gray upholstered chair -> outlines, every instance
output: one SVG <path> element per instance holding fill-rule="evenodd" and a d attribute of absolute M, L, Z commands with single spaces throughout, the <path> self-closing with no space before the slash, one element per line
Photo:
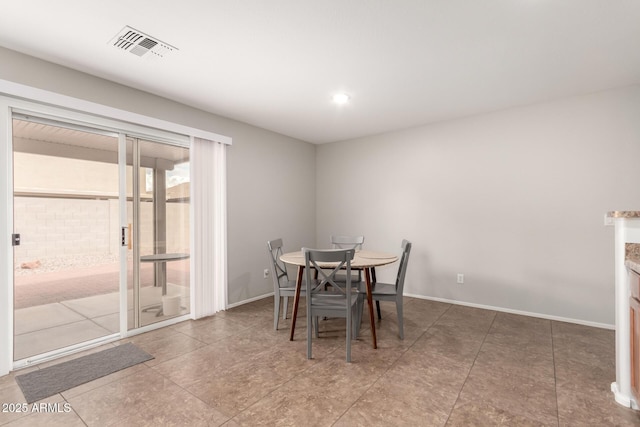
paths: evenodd
<path fill-rule="evenodd" d="M 394 284 L 381 283 L 376 281 L 372 284 L 372 299 L 376 301 L 376 306 L 378 315 L 378 319 L 381 319 L 380 301 L 395 301 L 398 321 L 400 339 L 404 339 L 403 326 L 403 291 L 406 272 L 410 253 L 412 245 L 408 240 L 403 240 L 401 245 L 402 249 L 402 254 L 400 259 L 396 281 Z"/>
<path fill-rule="evenodd" d="M 283 243 L 282 239 L 277 239 L 266 242 L 271 262 L 270 268 L 274 286 L 274 329 L 277 330 L 280 313 L 281 300 L 283 304 L 282 318 L 286 320 L 288 303 L 288 297 L 295 297 L 296 280 L 289 280 L 286 265 L 279 260 L 283 252 Z M 305 295 L 304 285 L 301 289 L 301 295 Z"/>
<path fill-rule="evenodd" d="M 357 326 L 354 321 L 358 315 L 358 292 L 357 288 L 352 288 L 351 278 L 351 262 L 354 256 L 354 249 L 338 250 L 318 250 L 303 248 L 305 259 L 305 273 L 307 297 L 307 358 L 312 359 L 312 335 L 314 329 L 316 337 L 319 337 L 319 317 L 344 317 L 346 321 L 346 361 L 351 362 L 351 339 L 357 335 Z M 342 269 L 346 269 L 346 283 L 339 287 L 336 282 L 336 274 Z M 312 271 L 317 271 L 319 276 L 316 281 L 312 276 Z M 329 268 L 323 263 L 335 263 Z"/>

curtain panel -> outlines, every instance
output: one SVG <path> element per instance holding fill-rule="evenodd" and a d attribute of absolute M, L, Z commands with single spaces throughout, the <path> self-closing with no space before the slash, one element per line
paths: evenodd
<path fill-rule="evenodd" d="M 199 318 L 211 315 L 226 308 L 227 300 L 227 258 L 226 179 L 226 144 L 194 137 L 192 139 L 190 160 L 192 173 L 191 182 L 191 197 L 193 213 L 193 242 L 191 255 L 194 260 L 194 293 L 192 303 L 192 312 L 195 318 Z"/>

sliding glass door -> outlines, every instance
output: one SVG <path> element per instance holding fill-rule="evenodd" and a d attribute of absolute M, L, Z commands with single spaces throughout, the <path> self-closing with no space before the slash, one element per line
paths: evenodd
<path fill-rule="evenodd" d="M 128 216 L 131 227 L 132 249 L 130 267 L 132 274 L 130 278 L 132 309 L 129 313 L 129 328 L 136 328 L 189 313 L 190 301 L 190 250 L 189 231 L 190 189 L 189 148 L 137 138 L 128 138 L 127 143 L 129 174 L 128 189 L 131 199 L 128 205 Z"/>
<path fill-rule="evenodd" d="M 118 133 L 30 117 L 14 116 L 12 123 L 13 144 L 14 266 L 14 360 L 22 360 L 114 334 L 119 331 L 119 305 L 120 273 L 117 211 L 119 203 Z"/>
<path fill-rule="evenodd" d="M 121 336 L 129 331 L 189 313 L 190 301 L 190 211 L 189 148 L 167 140 L 129 136 L 119 131 L 15 113 L 12 120 L 13 150 L 14 264 L 14 360 L 23 363 Z"/>

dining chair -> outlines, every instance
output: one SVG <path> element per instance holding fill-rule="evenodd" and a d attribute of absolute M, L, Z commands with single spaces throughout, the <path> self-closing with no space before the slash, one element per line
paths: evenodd
<path fill-rule="evenodd" d="M 323 250 L 302 248 L 305 258 L 305 272 L 307 303 L 307 358 L 312 359 L 312 336 L 314 331 L 317 339 L 319 335 L 319 317 L 344 317 L 346 321 L 346 361 L 351 363 L 351 338 L 357 336 L 357 326 L 354 321 L 358 316 L 357 309 L 358 292 L 357 288 L 352 288 L 351 279 L 351 264 L 355 251 L 351 249 L 341 249 Z M 347 269 L 346 281 L 343 286 L 338 286 L 336 282 L 336 274 L 343 269 Z M 319 275 L 317 280 L 312 275 L 312 271 L 317 271 Z"/>
<path fill-rule="evenodd" d="M 372 284 L 372 299 L 375 300 L 378 318 L 381 319 L 380 301 L 394 301 L 396 305 L 400 338 L 404 340 L 403 325 L 403 291 L 406 272 L 412 243 L 404 239 L 401 244 L 402 250 L 402 254 L 400 260 L 395 284 L 382 283 L 375 281 Z"/>
<path fill-rule="evenodd" d="M 274 287 L 274 329 L 277 330 L 280 313 L 281 300 L 283 304 L 282 318 L 286 320 L 288 303 L 288 297 L 295 297 L 296 280 L 289 280 L 286 265 L 279 259 L 283 252 L 283 240 L 280 238 L 266 242 L 270 257 L 271 265 L 270 269 Z M 301 289 L 301 295 L 305 295 L 305 289 Z"/>
<path fill-rule="evenodd" d="M 330 235 L 330 242 L 333 249 L 348 249 L 361 250 L 364 243 L 364 236 L 360 236 Z M 352 281 L 361 282 L 362 280 L 361 269 L 356 269 L 352 277 Z M 344 282 L 344 273 L 341 273 L 338 277 L 338 282 Z"/>
<path fill-rule="evenodd" d="M 330 242 L 333 249 L 348 249 L 361 250 L 364 243 L 365 237 L 362 235 L 353 236 L 343 235 L 330 235 Z M 362 269 L 353 269 L 351 277 L 352 284 L 362 282 Z M 343 271 L 336 275 L 336 281 L 339 285 L 344 286 L 345 281 L 345 272 Z M 360 292 L 358 299 L 358 304 L 363 305 L 365 292 Z M 359 315 L 361 312 L 361 306 L 358 310 Z M 358 316 L 358 322 L 360 322 L 360 316 Z"/>
<path fill-rule="evenodd" d="M 344 236 L 342 235 L 338 236 L 330 235 L 330 241 L 332 248 L 337 249 L 354 249 L 361 250 L 364 242 L 364 236 Z"/>

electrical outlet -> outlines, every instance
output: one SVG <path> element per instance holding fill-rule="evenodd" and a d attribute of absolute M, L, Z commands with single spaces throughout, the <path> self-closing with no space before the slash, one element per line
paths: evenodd
<path fill-rule="evenodd" d="M 263 279 L 264 277 L 265 279 L 269 277 L 270 271 L 269 273 L 269 269 L 264 269 L 263 275 Z"/>
<path fill-rule="evenodd" d="M 458 273 L 457 276 L 457 283 L 459 284 L 463 284 L 464 282 L 464 274 Z"/>

